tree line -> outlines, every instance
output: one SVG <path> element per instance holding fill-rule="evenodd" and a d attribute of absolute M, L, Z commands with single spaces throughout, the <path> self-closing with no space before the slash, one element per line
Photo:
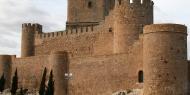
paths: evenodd
<path fill-rule="evenodd" d="M 46 67 L 43 72 L 43 76 L 42 77 L 40 86 L 39 90 L 38 94 L 39 92 L 39 95 L 54 95 L 54 83 L 53 74 L 53 70 L 51 70 L 47 86 L 46 84 L 46 80 L 47 70 Z M 17 95 L 18 85 L 18 77 L 17 70 L 16 68 L 14 75 L 12 79 L 11 90 L 10 88 L 11 95 Z M 4 73 L 3 73 L 0 79 L 0 92 L 3 92 L 5 89 L 5 85 L 6 81 Z M 27 91 L 28 90 L 23 90 L 23 88 L 20 88 L 20 90 L 18 94 L 21 95 L 26 95 Z"/>

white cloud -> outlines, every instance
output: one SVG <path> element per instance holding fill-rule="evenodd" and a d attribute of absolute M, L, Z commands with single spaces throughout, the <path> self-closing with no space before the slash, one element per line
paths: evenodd
<path fill-rule="evenodd" d="M 155 23 L 172 23 L 183 24 L 187 26 L 188 26 L 188 31 L 190 26 L 190 17 L 189 19 L 190 15 L 190 12 L 187 10 L 190 8 L 189 3 L 190 5 L 190 1 L 188 0 L 154 0 L 155 4 Z M 190 36 L 188 36 L 188 59 L 190 59 L 190 51 L 189 53 L 190 49 Z M 188 32 L 189 35 L 189 30 Z"/>
<path fill-rule="evenodd" d="M 65 25 L 66 19 L 66 5 L 64 10 L 64 8 L 62 8 L 63 11 L 58 14 L 58 12 L 51 10 L 53 11 L 48 11 L 49 9 L 47 8 L 54 9 L 49 7 L 52 7 L 57 8 L 56 5 L 52 5 L 47 7 L 44 3 L 48 2 L 46 1 L 48 0 L 0 0 L 0 34 L 1 32 L 0 39 L 0 54 L 15 54 L 20 55 L 20 50 L 21 30 L 21 24 L 24 23 L 39 23 L 43 25 L 44 25 L 44 30 L 48 31 L 63 30 Z M 51 2 L 59 2 L 61 1 L 59 0 L 51 0 Z M 66 2 L 64 0 L 60 0 L 62 1 Z M 37 3 L 35 2 L 39 2 L 39 4 Z M 62 4 L 58 5 L 61 6 L 61 5 Z M 56 4 L 58 3 L 53 3 Z"/>

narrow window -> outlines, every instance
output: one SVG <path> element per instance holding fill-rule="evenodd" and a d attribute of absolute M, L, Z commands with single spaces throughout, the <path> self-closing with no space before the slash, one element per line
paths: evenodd
<path fill-rule="evenodd" d="M 109 32 L 112 32 L 113 29 L 111 28 L 109 28 Z"/>
<path fill-rule="evenodd" d="M 92 2 L 90 0 L 88 3 L 88 7 L 89 9 L 92 8 Z"/>
<path fill-rule="evenodd" d="M 144 79 L 143 71 L 139 71 L 138 75 L 138 79 L 139 83 L 143 83 Z"/>

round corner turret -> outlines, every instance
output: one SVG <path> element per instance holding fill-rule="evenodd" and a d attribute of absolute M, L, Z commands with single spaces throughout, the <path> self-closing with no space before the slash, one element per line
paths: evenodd
<path fill-rule="evenodd" d="M 133 1 L 127 0 L 117 0 L 117 5 L 114 10 L 114 53 L 124 53 L 128 52 L 129 47 L 137 40 L 139 39 L 139 35 L 143 33 L 143 26 L 153 24 L 153 5 L 151 0 L 143 0 L 141 3 L 141 0 L 131 0 Z"/>
<path fill-rule="evenodd" d="M 21 46 L 22 44 L 21 49 L 21 57 L 26 57 L 33 56 L 35 51 L 34 50 L 35 35 L 35 34 L 39 34 L 42 33 L 42 25 L 35 23 L 37 24 L 25 23 L 23 24 L 22 25 L 22 39 Z"/>
<path fill-rule="evenodd" d="M 187 27 L 183 25 L 177 24 L 151 24 L 153 25 L 148 25 L 144 27 L 143 42 L 143 65 L 145 77 L 144 88 L 144 94 L 142 95 L 186 95 L 187 91 L 187 77 L 188 73 L 187 52 Z"/>

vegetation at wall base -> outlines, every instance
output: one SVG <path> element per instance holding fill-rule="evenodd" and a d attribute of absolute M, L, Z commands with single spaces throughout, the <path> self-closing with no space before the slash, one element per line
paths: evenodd
<path fill-rule="evenodd" d="M 18 77 L 17 70 L 16 68 L 15 74 L 12 80 L 11 93 L 11 95 L 15 95 L 18 88 Z"/>
<path fill-rule="evenodd" d="M 6 79 L 5 81 L 4 72 L 0 79 L 0 92 L 3 92 L 4 88 L 5 90 L 5 85 Z"/>
<path fill-rule="evenodd" d="M 49 78 L 48 85 L 46 92 L 46 95 L 54 95 L 54 84 L 53 75 L 53 71 L 51 70 Z"/>
<path fill-rule="evenodd" d="M 45 94 L 45 90 L 46 84 L 45 86 L 46 79 L 47 69 L 45 67 L 43 74 L 41 82 L 39 91 L 39 95 L 44 95 Z"/>

